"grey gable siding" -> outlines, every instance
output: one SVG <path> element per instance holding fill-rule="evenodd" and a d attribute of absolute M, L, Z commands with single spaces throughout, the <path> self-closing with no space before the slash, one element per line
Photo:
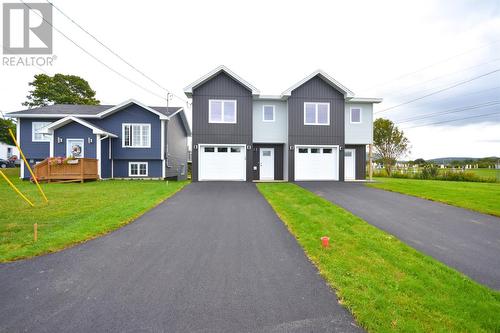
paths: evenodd
<path fill-rule="evenodd" d="M 217 75 L 202 85 L 194 89 L 192 98 L 193 128 L 192 142 L 193 146 L 200 144 L 239 144 L 252 145 L 252 92 L 223 72 Z M 232 99 L 237 101 L 237 124 L 212 124 L 208 122 L 209 102 L 210 99 Z M 198 181 L 198 150 L 193 148 L 193 154 L 192 158 L 193 162 L 192 175 L 193 181 Z M 246 175 L 247 181 L 252 181 L 252 150 L 247 150 L 246 159 L 247 166 Z"/>
<path fill-rule="evenodd" d="M 177 114 L 166 123 L 166 145 L 165 151 L 167 155 L 167 163 L 166 178 L 175 177 L 179 179 L 187 179 L 187 157 L 188 153 L 187 140 L 187 134 L 179 114 Z M 184 169 L 184 175 L 181 174 L 182 169 Z"/>
<path fill-rule="evenodd" d="M 291 146 L 299 145 L 303 144 L 308 145 L 344 145 L 344 120 L 345 106 L 344 95 L 332 87 L 321 78 L 316 76 L 299 87 L 292 91 L 291 95 L 288 100 L 288 121 L 289 144 Z M 304 125 L 304 102 L 325 102 L 330 104 L 330 125 L 326 126 L 318 125 Z M 289 180 L 294 181 L 294 152 L 290 150 L 289 157 Z M 344 180 L 344 165 L 343 150 L 341 150 L 339 155 L 339 180 Z"/>
<path fill-rule="evenodd" d="M 54 131 L 54 156 L 59 156 L 66 157 L 67 139 L 83 139 L 84 143 L 84 158 L 96 158 L 96 135 L 92 133 L 92 130 L 78 123 L 72 122 L 59 128 Z M 62 142 L 58 143 L 56 138 L 61 138 Z M 93 141 L 89 143 L 89 137 Z"/>

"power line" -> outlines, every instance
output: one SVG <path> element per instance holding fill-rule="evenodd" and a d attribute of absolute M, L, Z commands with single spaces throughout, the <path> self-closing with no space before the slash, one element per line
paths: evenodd
<path fill-rule="evenodd" d="M 400 124 L 412 121 L 424 119 L 442 115 L 456 113 L 470 110 L 477 109 L 485 108 L 493 106 L 500 104 L 500 100 L 496 100 L 498 101 L 492 101 L 480 104 L 450 109 L 443 111 L 428 114 L 420 116 L 404 119 L 405 120 L 395 122 L 396 124 Z"/>
<path fill-rule="evenodd" d="M 451 89 L 456 87 L 473 81 L 478 79 L 495 73 L 500 72 L 500 69 L 497 69 L 484 74 L 480 75 L 464 81 L 462 81 L 452 85 L 424 95 L 404 102 L 388 108 L 374 112 L 375 114 L 385 112 L 399 107 L 425 98 L 434 95 Z"/>
<path fill-rule="evenodd" d="M 442 63 L 447 62 L 451 60 L 459 57 L 465 54 L 484 48 L 488 46 L 496 44 L 500 42 L 500 40 L 484 44 L 482 46 L 465 51 L 454 55 L 431 64 L 425 66 L 414 71 L 406 73 L 389 80 L 369 87 L 364 90 L 372 89 L 372 88 L 384 86 L 391 82 L 398 81 L 403 78 L 409 76 L 413 75 L 420 72 L 433 67 Z"/>
<path fill-rule="evenodd" d="M 433 125 L 445 123 L 452 122 L 469 119 L 476 118 L 492 116 L 497 115 L 497 114 L 500 115 L 500 112 L 496 112 L 494 113 L 478 115 L 467 117 L 460 118 L 451 120 L 436 122 L 420 125 L 413 126 L 409 127 L 405 127 L 404 129 L 408 129 L 420 127 Z"/>
<path fill-rule="evenodd" d="M 20 0 L 23 4 L 29 8 L 40 17 L 47 23 L 55 30 L 73 44 L 85 53 L 101 64 L 119 76 L 124 79 L 143 90 L 155 96 L 168 102 L 168 98 L 166 98 L 150 90 L 130 79 L 124 75 L 108 65 L 98 58 L 74 41 L 60 30 L 54 26 L 51 22 L 47 21 L 43 16 L 36 11 L 30 6 L 22 0 Z"/>
<path fill-rule="evenodd" d="M 453 72 L 439 76 L 433 78 L 425 81 L 420 82 L 407 86 L 404 87 L 405 90 L 409 88 L 421 86 L 421 85 L 450 76 L 459 73 L 467 71 L 471 69 L 479 67 L 496 62 L 500 61 L 500 58 L 495 58 L 495 59 L 472 66 Z M 404 94 L 406 95 L 401 95 L 402 97 L 407 96 L 412 94 Z M 429 90 L 436 89 L 434 88 L 430 89 L 427 90 Z M 399 90 L 402 87 L 398 87 Z M 397 93 L 396 96 L 398 95 Z"/>
<path fill-rule="evenodd" d="M 116 52 L 109 47 L 101 41 L 95 36 L 76 22 L 64 12 L 50 1 L 46 0 L 49 4 L 84 32 L 98 43 L 115 56 L 131 68 L 138 72 L 142 76 L 147 79 L 161 89 L 165 91 L 169 94 L 177 98 L 186 103 L 188 103 L 187 100 L 171 92 L 166 88 L 139 69 L 126 60 Z"/>

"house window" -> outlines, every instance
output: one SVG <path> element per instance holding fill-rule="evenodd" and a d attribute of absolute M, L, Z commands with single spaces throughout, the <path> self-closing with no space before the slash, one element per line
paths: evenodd
<path fill-rule="evenodd" d="M 130 177 L 137 176 L 147 177 L 148 175 L 148 163 L 146 162 L 129 162 L 129 175 Z"/>
<path fill-rule="evenodd" d="M 7 150 L 7 158 L 11 158 L 13 154 L 13 149 L 10 147 L 8 147 Z"/>
<path fill-rule="evenodd" d="M 49 122 L 32 122 L 32 141 L 35 142 L 50 142 L 50 134 L 42 133 L 46 130 L 45 127 L 46 127 L 51 123 Z"/>
<path fill-rule="evenodd" d="M 304 125 L 330 125 L 330 103 L 313 103 L 306 102 L 304 105 Z"/>
<path fill-rule="evenodd" d="M 215 152 L 215 148 L 213 147 L 204 147 L 204 152 L 210 152 L 208 153 L 212 152 Z"/>
<path fill-rule="evenodd" d="M 263 108 L 263 122 L 274 122 L 275 120 L 275 106 L 271 105 L 264 105 Z"/>
<path fill-rule="evenodd" d="M 228 152 L 228 148 L 226 147 L 220 147 L 216 150 L 219 152 Z"/>
<path fill-rule="evenodd" d="M 241 148 L 239 147 L 231 147 L 230 151 L 232 152 L 230 153 L 239 153 L 241 152 Z"/>
<path fill-rule="evenodd" d="M 350 111 L 350 122 L 353 123 L 361 123 L 361 108 L 351 108 Z"/>
<path fill-rule="evenodd" d="M 209 123 L 236 123 L 237 113 L 236 100 L 209 100 Z"/>
<path fill-rule="evenodd" d="M 151 124 L 122 124 L 122 146 L 130 148 L 150 148 L 151 144 Z"/>
<path fill-rule="evenodd" d="M 323 148 L 323 153 L 326 154 L 330 154 L 332 153 L 332 149 L 330 148 Z"/>
<path fill-rule="evenodd" d="M 318 148 L 311 148 L 311 153 L 313 154 L 321 152 L 320 151 L 320 149 Z"/>
<path fill-rule="evenodd" d="M 308 148 L 299 148 L 298 151 L 300 153 L 308 153 Z"/>

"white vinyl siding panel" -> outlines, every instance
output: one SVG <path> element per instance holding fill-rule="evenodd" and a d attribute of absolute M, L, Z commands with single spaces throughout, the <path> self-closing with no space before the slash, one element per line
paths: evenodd
<path fill-rule="evenodd" d="M 345 133 L 345 144 L 371 144 L 373 141 L 373 103 L 346 103 L 345 108 L 345 119 L 344 123 Z M 356 123 L 351 121 L 351 109 L 360 109 L 360 122 Z"/>

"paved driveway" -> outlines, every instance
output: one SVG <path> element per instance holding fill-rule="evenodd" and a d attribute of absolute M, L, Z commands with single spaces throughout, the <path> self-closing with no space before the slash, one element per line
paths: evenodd
<path fill-rule="evenodd" d="M 194 183 L 133 223 L 111 234 L 65 251 L 30 260 L 0 265 L 0 332 L 32 331 L 45 332 L 99 332 L 108 331 L 131 332 L 311 332 L 358 331 L 349 313 L 339 305 L 336 298 L 270 207 L 260 195 L 253 184 L 241 183 Z"/>
<path fill-rule="evenodd" d="M 306 182 L 298 184 L 339 205 L 373 225 L 394 235 L 409 245 L 464 273 L 479 282 L 496 289 L 500 289 L 500 218 L 494 217 L 447 205 L 401 194 L 367 187 L 361 183 Z"/>

